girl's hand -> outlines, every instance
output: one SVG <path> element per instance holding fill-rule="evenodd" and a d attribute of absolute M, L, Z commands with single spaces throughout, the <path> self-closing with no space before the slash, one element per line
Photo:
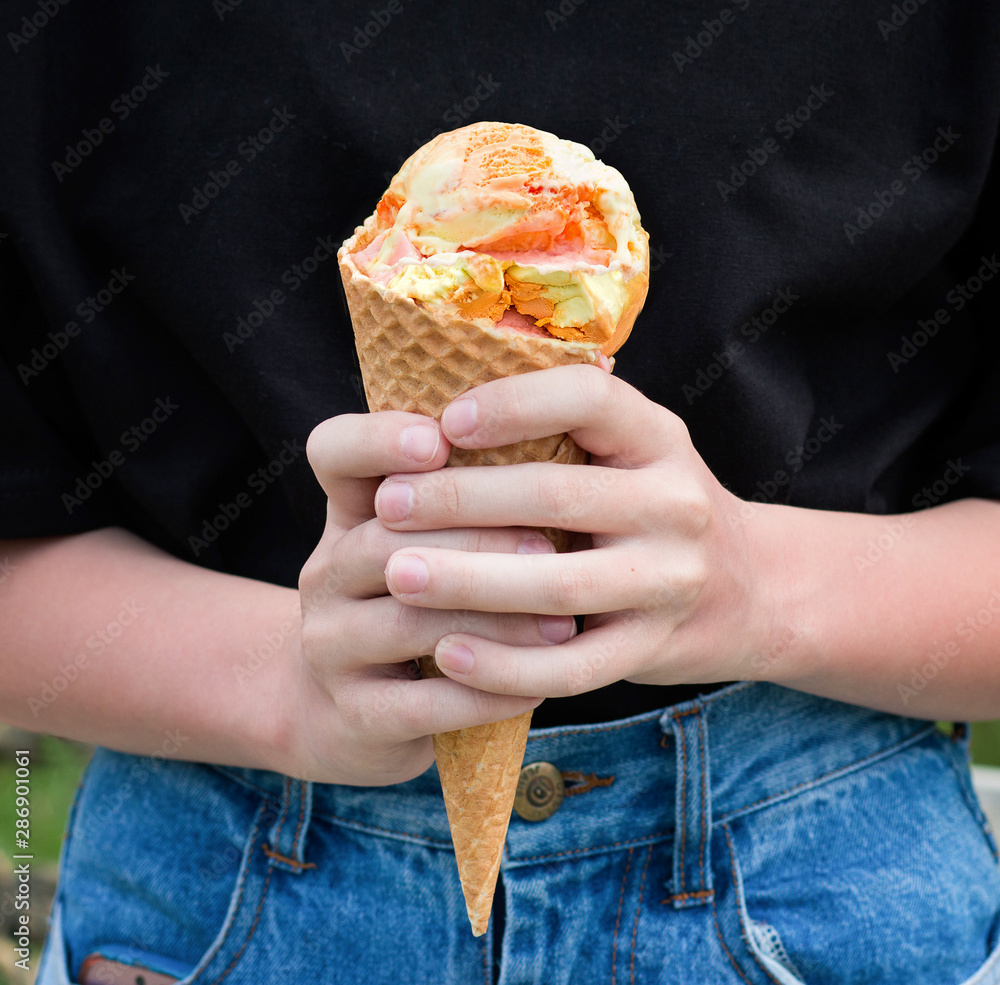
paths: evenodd
<path fill-rule="evenodd" d="M 452 528 L 431 533 L 387 530 L 375 517 L 373 499 L 382 476 L 405 468 L 419 482 L 446 462 L 450 449 L 436 422 L 412 413 L 386 412 L 333 418 L 316 427 L 307 444 L 308 458 L 329 499 L 326 532 L 299 576 L 302 622 L 286 713 L 292 735 L 283 771 L 308 779 L 363 785 L 382 785 L 407 780 L 425 771 L 433 760 L 431 734 L 515 716 L 540 703 L 538 698 L 494 695 L 445 678 L 416 680 L 414 658 L 433 652 L 440 638 L 462 631 L 491 642 L 540 647 L 565 640 L 575 631 L 570 619 L 540 620 L 536 615 L 459 611 L 443 605 L 423 609 L 403 604 L 388 594 L 384 572 L 389 557 L 417 551 L 440 551 L 455 557 L 481 550 L 493 557 L 536 551 L 552 552 L 552 545 L 534 530 Z"/>
<path fill-rule="evenodd" d="M 572 365 L 486 383 L 454 401 L 444 412 L 441 429 L 454 446 L 479 449 L 568 431 L 591 455 L 590 465 L 535 464 L 447 469 L 417 475 L 411 470 L 389 476 L 378 489 L 375 509 L 386 530 L 401 533 L 465 528 L 556 527 L 590 535 L 589 548 L 561 555 L 474 552 L 443 546 L 399 546 L 388 559 L 384 577 L 395 599 L 414 611 L 542 613 L 555 618 L 587 613 L 586 632 L 555 647 L 497 638 L 470 628 L 446 634 L 434 652 L 439 666 L 451 679 L 496 695 L 567 696 L 622 680 L 663 685 L 749 677 L 768 647 L 774 618 L 744 535 L 743 503 L 720 485 L 692 445 L 681 419 L 597 367 Z"/>

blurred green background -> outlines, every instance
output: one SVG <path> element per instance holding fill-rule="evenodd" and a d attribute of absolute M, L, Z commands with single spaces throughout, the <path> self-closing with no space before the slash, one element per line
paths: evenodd
<path fill-rule="evenodd" d="M 90 747 L 0 726 L 0 847 L 3 853 L 0 862 L 0 912 L 3 916 L 0 938 L 0 985 L 33 985 L 46 917 L 50 908 L 64 826 L 80 777 L 90 756 Z M 31 851 L 35 857 L 32 863 L 32 897 L 30 910 L 33 932 L 31 974 L 25 975 L 14 966 L 14 944 L 11 933 L 15 923 L 8 915 L 9 905 L 2 905 L 14 891 L 12 855 L 14 851 L 14 749 L 29 748 L 31 752 Z M 972 734 L 973 760 L 979 764 L 1000 767 L 1000 721 L 975 723 Z"/>

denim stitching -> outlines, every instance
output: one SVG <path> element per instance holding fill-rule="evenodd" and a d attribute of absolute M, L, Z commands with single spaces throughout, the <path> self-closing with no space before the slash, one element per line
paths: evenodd
<path fill-rule="evenodd" d="M 246 779 L 235 774 L 226 768 L 216 764 L 205 764 L 210 768 L 221 774 L 232 781 L 246 787 L 263 796 L 272 799 L 275 795 L 275 791 L 266 789 L 253 783 Z"/>
<path fill-rule="evenodd" d="M 731 877 L 733 882 L 735 905 L 743 939 L 747 942 L 747 950 L 764 973 L 775 985 L 781 985 L 759 959 L 751 942 L 752 937 L 744 923 L 742 910 L 740 904 L 739 891 L 736 878 L 736 860 L 728 825 L 722 825 L 726 839 L 730 858 Z"/>
<path fill-rule="evenodd" d="M 684 900 L 692 898 L 707 898 L 714 895 L 714 890 L 703 890 L 699 891 L 673 895 L 666 898 L 661 901 L 662 904 L 668 904 L 678 900 Z"/>
<path fill-rule="evenodd" d="M 980 806 L 975 800 L 970 800 L 970 792 L 967 779 L 956 761 L 954 750 L 945 746 L 944 755 L 949 767 L 954 774 L 962 798 L 974 822 L 984 836 L 988 847 L 995 860 L 1000 858 L 989 820 L 985 815 Z M 975 791 L 971 790 L 971 796 L 975 798 Z"/>
<path fill-rule="evenodd" d="M 655 833 L 649 836 L 621 841 L 606 845 L 585 847 L 542 855 L 527 857 L 507 856 L 510 862 L 523 862 L 540 860 L 588 852 L 594 852 L 610 848 L 621 847 L 625 845 L 634 845 L 638 843 L 648 843 L 655 839 L 665 837 L 669 831 Z"/>
<path fill-rule="evenodd" d="M 273 868 L 269 867 L 253 922 L 246 938 L 230 964 L 220 976 L 215 981 L 212 985 L 216 985 L 228 976 L 239 961 L 250 942 L 256 930 L 268 890 L 271 877 L 273 872 Z"/>
<path fill-rule="evenodd" d="M 490 964 L 488 960 L 486 942 L 490 935 L 485 934 L 480 939 L 480 943 L 482 943 L 484 975 L 484 985 L 492 985 L 492 980 Z"/>
<path fill-rule="evenodd" d="M 641 720 L 614 725 L 595 728 L 583 728 L 567 732 L 560 733 L 553 735 L 537 735 L 533 736 L 529 734 L 528 741 L 535 741 L 547 739 L 557 739 L 567 736 L 583 734 L 595 734 L 600 732 L 611 731 L 642 725 L 650 724 L 648 720 Z"/>
<path fill-rule="evenodd" d="M 681 801 L 680 820 L 681 826 L 679 846 L 680 889 L 683 894 L 685 887 L 685 874 L 687 849 L 686 844 L 686 803 L 687 769 L 686 738 L 684 728 L 680 725 L 679 730 L 681 738 L 682 760 L 682 772 L 678 780 L 680 785 Z M 682 716 L 678 715 L 675 720 Z"/>
<path fill-rule="evenodd" d="M 281 862 L 293 867 L 298 870 L 316 868 L 316 864 L 301 862 L 273 850 L 266 842 L 261 848 L 268 857 Z"/>
<path fill-rule="evenodd" d="M 754 985 L 740 968 L 725 942 L 718 921 L 716 899 L 713 892 L 711 899 L 713 922 L 718 939 L 723 951 L 729 960 L 733 968 L 743 981 L 750 985 Z"/>
<path fill-rule="evenodd" d="M 649 846 L 645 863 L 643 869 L 640 883 L 638 903 L 633 928 L 631 943 L 630 974 L 630 985 L 634 985 L 635 981 L 635 961 L 637 932 L 644 890 L 644 887 L 648 865 L 652 854 L 652 846 Z"/>
<path fill-rule="evenodd" d="M 795 785 L 777 794 L 771 795 L 759 801 L 735 809 L 715 820 L 712 825 L 721 824 L 735 817 L 749 812 L 759 807 L 776 801 L 804 788 L 818 785 L 829 779 L 846 774 L 871 761 L 886 757 L 900 751 L 909 745 L 914 744 L 936 729 L 936 725 L 932 724 L 893 745 L 848 764 L 836 768 L 822 775 Z"/>
<path fill-rule="evenodd" d="M 275 832 L 274 839 L 276 846 L 280 848 L 280 837 L 290 804 L 290 780 L 287 776 L 283 778 L 283 789 L 282 796 L 283 806 L 282 813 Z"/>
<path fill-rule="evenodd" d="M 704 718 L 700 718 L 698 724 L 698 735 L 701 764 L 701 828 L 702 834 L 699 855 L 699 877 L 701 889 L 705 889 L 705 870 L 704 861 L 706 842 L 706 832 L 707 828 L 706 819 L 708 804 L 706 789 L 706 764 L 707 752 L 704 739 Z"/>
<path fill-rule="evenodd" d="M 612 960 L 612 975 L 611 984 L 615 985 L 616 980 L 617 942 L 621 914 L 624 898 L 627 880 L 631 865 L 634 849 L 629 849 L 628 857 L 626 867 L 622 881 L 618 908 L 613 939 Z"/>
<path fill-rule="evenodd" d="M 314 811 L 313 815 L 320 818 L 352 827 L 396 836 L 402 838 L 420 841 L 451 849 L 453 845 L 451 841 L 444 841 L 418 836 L 408 832 L 402 832 L 353 821 L 333 815 L 329 815 Z"/>
<path fill-rule="evenodd" d="M 264 815 L 265 802 L 259 810 L 255 826 L 250 837 L 250 843 L 251 847 L 247 857 L 247 864 L 240 878 L 236 902 L 233 908 L 233 920 L 223 937 L 219 940 L 206 957 L 200 962 L 206 969 L 221 948 L 229 939 L 229 931 L 239 912 L 245 888 L 246 880 L 255 851 L 257 833 Z M 192 985 L 199 980 L 200 973 L 192 979 Z"/>
<path fill-rule="evenodd" d="M 305 816 L 306 794 L 305 781 L 299 781 L 302 784 L 300 792 L 300 813 L 298 822 L 292 844 L 292 851 L 301 853 L 304 861 L 304 846 L 299 848 L 299 836 L 302 830 Z M 304 865 L 304 867 L 310 867 L 301 863 L 296 863 L 296 865 Z"/>
<path fill-rule="evenodd" d="M 589 793 L 593 788 L 609 786 L 614 782 L 616 776 L 598 777 L 595 773 L 584 774 L 578 771 L 565 771 L 561 773 L 565 780 L 577 780 L 577 786 L 566 786 L 564 793 L 564 797 L 569 797 Z"/>

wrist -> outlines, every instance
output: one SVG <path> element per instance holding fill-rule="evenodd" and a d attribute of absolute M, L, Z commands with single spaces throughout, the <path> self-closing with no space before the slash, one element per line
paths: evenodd
<path fill-rule="evenodd" d="M 745 677 L 757 681 L 792 685 L 795 680 L 807 675 L 817 656 L 815 642 L 816 628 L 811 601 L 817 595 L 814 580 L 818 565 L 806 563 L 808 554 L 800 509 L 784 505 L 738 501 L 737 512 L 745 538 L 750 574 L 749 652 Z"/>

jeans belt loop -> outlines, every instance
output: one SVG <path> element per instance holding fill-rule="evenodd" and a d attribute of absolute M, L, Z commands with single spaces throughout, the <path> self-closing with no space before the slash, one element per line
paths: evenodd
<path fill-rule="evenodd" d="M 313 783 L 285 776 L 281 801 L 268 834 L 268 842 L 263 849 L 269 857 L 272 865 L 298 874 L 315 866 L 305 860 L 304 850 L 306 838 L 311 819 Z"/>
<path fill-rule="evenodd" d="M 674 732 L 677 762 L 676 807 L 673 870 L 670 901 L 676 909 L 709 904 L 713 891 L 711 856 L 711 836 L 712 820 L 709 765 L 708 734 L 705 705 L 695 701 L 694 706 L 683 705 L 670 716 L 670 724 Z"/>

